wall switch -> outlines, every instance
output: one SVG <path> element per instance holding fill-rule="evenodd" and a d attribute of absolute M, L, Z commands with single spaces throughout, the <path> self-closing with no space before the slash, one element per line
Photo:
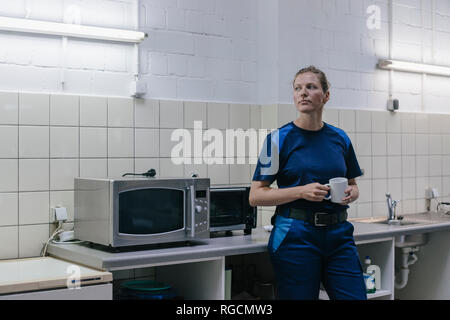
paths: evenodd
<path fill-rule="evenodd" d="M 389 101 L 388 99 L 387 110 L 390 111 L 395 111 L 399 109 L 399 100 L 397 99 L 390 99 Z"/>
<path fill-rule="evenodd" d="M 145 81 L 141 80 L 136 80 L 138 81 L 133 81 L 131 85 L 131 92 L 130 92 L 132 97 L 137 97 L 135 98 L 143 97 L 147 92 L 147 84 Z"/>

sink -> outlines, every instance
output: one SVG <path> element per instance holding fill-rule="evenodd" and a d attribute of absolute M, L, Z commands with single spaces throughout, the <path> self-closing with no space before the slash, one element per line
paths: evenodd
<path fill-rule="evenodd" d="M 394 220 L 388 222 L 387 216 L 381 216 L 361 218 L 356 218 L 350 219 L 351 221 L 365 223 L 372 223 L 399 226 L 423 225 L 427 224 L 446 223 L 450 223 L 450 215 L 440 212 L 429 212 L 422 212 L 410 214 L 406 214 L 402 216 L 398 216 L 399 219 Z"/>
<path fill-rule="evenodd" d="M 390 221 L 386 220 L 378 222 L 377 223 L 387 224 L 392 225 L 401 225 L 399 226 L 407 225 L 411 225 L 423 223 L 418 221 L 413 221 L 405 220 L 401 219 L 403 220 L 392 220 Z"/>
<path fill-rule="evenodd" d="M 419 224 L 427 224 L 441 222 L 450 220 L 448 216 L 444 216 L 441 214 L 430 212 L 423 212 L 419 213 L 413 214 L 408 214 L 404 216 L 399 216 L 400 219 L 388 222 L 387 218 L 383 216 L 353 219 L 353 221 L 358 222 L 367 223 L 388 224 L 399 226 L 403 226 Z M 408 234 L 395 236 L 395 247 L 400 249 L 426 245 L 428 241 L 428 233 L 414 233 L 412 234 Z"/>
<path fill-rule="evenodd" d="M 428 234 L 424 233 L 421 233 L 417 234 L 412 234 L 396 236 L 395 239 L 395 247 L 400 248 L 408 247 L 421 246 L 425 245 L 428 241 Z"/>
<path fill-rule="evenodd" d="M 368 223 L 372 223 L 385 224 L 398 226 L 402 226 L 420 224 L 428 223 L 429 222 L 423 220 L 406 218 L 404 217 L 401 219 L 392 220 L 388 221 L 386 217 L 371 217 L 367 218 L 359 218 L 352 220 L 356 222 Z"/>

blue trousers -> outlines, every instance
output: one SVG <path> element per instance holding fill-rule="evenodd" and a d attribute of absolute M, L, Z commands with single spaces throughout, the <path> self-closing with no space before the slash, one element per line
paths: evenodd
<path fill-rule="evenodd" d="M 318 299 L 321 281 L 331 300 L 348 300 L 352 299 L 361 300 L 366 300 L 366 289 L 363 278 L 362 269 L 353 236 L 354 227 L 350 222 L 345 222 L 330 226 L 317 227 L 301 220 L 294 219 L 280 245 L 273 247 L 273 241 L 276 225 L 272 231 L 269 242 L 268 249 L 273 266 L 277 283 L 277 299 L 314 300 Z"/>

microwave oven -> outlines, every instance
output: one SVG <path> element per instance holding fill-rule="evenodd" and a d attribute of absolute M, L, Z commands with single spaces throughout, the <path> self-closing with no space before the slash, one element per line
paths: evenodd
<path fill-rule="evenodd" d="M 215 186 L 210 188 L 210 231 L 213 232 L 225 231 L 229 234 L 234 230 L 244 230 L 244 234 L 251 234 L 252 229 L 256 227 L 257 215 L 257 208 L 249 205 L 249 197 L 250 187 L 246 186 L 239 187 L 237 186 Z"/>
<path fill-rule="evenodd" d="M 74 215 L 74 232 L 77 239 L 111 247 L 118 247 L 155 244 L 196 240 L 210 237 L 209 228 L 209 198 L 210 180 L 206 178 L 137 178 L 103 179 L 75 178 Z"/>

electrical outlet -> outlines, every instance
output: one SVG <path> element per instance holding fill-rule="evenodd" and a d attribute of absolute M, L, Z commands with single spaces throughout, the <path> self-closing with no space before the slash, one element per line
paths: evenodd
<path fill-rule="evenodd" d="M 69 241 L 74 239 L 74 231 L 72 230 L 68 231 L 65 231 L 59 234 L 59 240 L 63 242 L 65 241 Z"/>
<path fill-rule="evenodd" d="M 55 207 L 54 209 L 55 217 L 55 221 L 66 221 L 68 218 L 67 208 L 65 207 Z"/>
<path fill-rule="evenodd" d="M 432 194 L 432 198 L 436 198 L 439 197 L 439 193 L 437 188 L 432 188 L 431 192 Z"/>

